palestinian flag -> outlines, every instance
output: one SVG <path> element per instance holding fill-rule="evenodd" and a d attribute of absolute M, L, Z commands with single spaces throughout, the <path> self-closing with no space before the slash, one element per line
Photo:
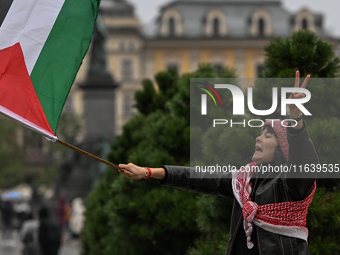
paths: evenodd
<path fill-rule="evenodd" d="M 0 0 L 0 112 L 26 126 L 42 134 L 49 139 L 55 141 L 57 140 L 56 133 L 57 125 L 69 91 L 73 83 L 78 70 L 87 51 L 90 43 L 100 0 Z"/>

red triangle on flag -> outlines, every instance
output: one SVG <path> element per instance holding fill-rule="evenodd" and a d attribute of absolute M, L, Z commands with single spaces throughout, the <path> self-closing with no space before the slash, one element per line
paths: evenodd
<path fill-rule="evenodd" d="M 37 95 L 27 70 L 22 49 L 19 42 L 10 47 L 0 50 L 0 106 L 1 106 L 23 118 L 23 120 L 16 119 L 20 122 L 27 124 L 25 121 L 26 120 L 34 124 L 52 134 L 54 134 L 48 122 Z"/>

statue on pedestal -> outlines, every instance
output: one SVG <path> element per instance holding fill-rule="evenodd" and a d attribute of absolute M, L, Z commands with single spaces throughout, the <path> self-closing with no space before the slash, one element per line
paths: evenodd
<path fill-rule="evenodd" d="M 110 73 L 107 68 L 107 53 L 105 45 L 105 41 L 107 36 L 107 32 L 104 23 L 101 18 L 99 14 L 95 23 L 92 41 L 92 44 L 90 52 L 90 60 L 88 72 L 88 77 L 91 78 L 96 77 L 101 79 L 104 78 L 108 78 L 112 79 Z"/>

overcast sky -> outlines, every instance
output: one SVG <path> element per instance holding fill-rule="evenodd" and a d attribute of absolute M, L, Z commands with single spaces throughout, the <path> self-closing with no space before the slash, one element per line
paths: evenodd
<path fill-rule="evenodd" d="M 289 11 L 295 12 L 303 7 L 306 7 L 315 12 L 324 14 L 324 25 L 327 31 L 328 31 L 335 36 L 340 37 L 340 25 L 339 27 L 340 19 L 339 11 L 340 9 L 340 0 L 282 0 L 284 7 Z M 144 24 L 152 21 L 156 16 L 160 7 L 166 3 L 170 2 L 172 0 L 127 0 L 135 5 L 137 15 Z"/>

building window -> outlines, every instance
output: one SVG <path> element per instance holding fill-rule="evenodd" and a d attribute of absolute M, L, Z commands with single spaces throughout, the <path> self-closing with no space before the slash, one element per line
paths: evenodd
<path fill-rule="evenodd" d="M 223 64 L 221 63 L 213 63 L 212 65 L 215 70 L 216 71 L 218 75 L 222 75 L 224 68 Z"/>
<path fill-rule="evenodd" d="M 125 51 L 125 45 L 124 41 L 121 41 L 119 44 L 119 51 Z"/>
<path fill-rule="evenodd" d="M 134 42 L 130 42 L 129 45 L 129 51 L 134 51 L 135 50 L 135 46 Z"/>
<path fill-rule="evenodd" d="M 124 59 L 122 62 L 122 80 L 132 80 L 133 78 L 133 67 L 132 60 L 130 59 Z"/>
<path fill-rule="evenodd" d="M 340 57 L 340 45 L 338 45 L 337 47 L 336 45 L 335 52 L 336 56 L 339 57 Z"/>
<path fill-rule="evenodd" d="M 132 116 L 133 108 L 133 104 L 134 104 L 132 95 L 124 95 L 123 108 L 123 116 L 126 118 L 128 118 Z"/>
<path fill-rule="evenodd" d="M 210 11 L 207 15 L 205 19 L 205 24 L 204 32 L 206 36 L 213 37 L 223 36 L 227 35 L 228 30 L 226 24 L 226 17 L 224 13 L 217 9 L 215 9 Z"/>
<path fill-rule="evenodd" d="M 302 20 L 302 29 L 307 30 L 308 28 L 308 22 L 306 18 L 305 18 L 303 19 Z"/>
<path fill-rule="evenodd" d="M 317 29 L 316 22 L 318 20 L 318 16 L 314 16 L 310 11 L 306 9 L 302 9 L 301 11 L 296 14 L 295 18 L 294 31 L 303 30 L 309 30 L 313 32 L 316 32 L 316 27 Z"/>
<path fill-rule="evenodd" d="M 261 17 L 258 21 L 258 35 L 260 36 L 264 36 L 265 34 L 265 23 L 263 19 Z"/>
<path fill-rule="evenodd" d="M 220 23 L 218 18 L 214 18 L 213 23 L 213 35 L 215 36 L 219 36 L 220 34 L 220 26 L 219 22 Z"/>
<path fill-rule="evenodd" d="M 175 62 L 169 62 L 166 64 L 166 69 L 168 70 L 170 69 L 175 70 L 178 74 L 179 70 L 179 64 Z"/>
<path fill-rule="evenodd" d="M 184 31 L 183 27 L 182 22 L 181 14 L 176 9 L 170 8 L 163 13 L 159 29 L 159 34 L 163 36 L 179 36 L 183 35 Z"/>
<path fill-rule="evenodd" d="M 175 36 L 175 19 L 172 17 L 170 17 L 168 22 L 170 23 L 168 23 L 169 29 L 169 36 Z"/>
<path fill-rule="evenodd" d="M 259 76 L 262 75 L 264 71 L 264 65 L 262 64 L 257 64 L 256 69 L 257 77 L 261 77 Z"/>
<path fill-rule="evenodd" d="M 250 31 L 251 35 L 256 36 L 262 37 L 264 36 L 268 36 L 272 35 L 271 19 L 269 14 L 265 11 L 263 10 L 259 10 L 252 15 L 251 19 L 252 21 L 250 27 Z"/>

